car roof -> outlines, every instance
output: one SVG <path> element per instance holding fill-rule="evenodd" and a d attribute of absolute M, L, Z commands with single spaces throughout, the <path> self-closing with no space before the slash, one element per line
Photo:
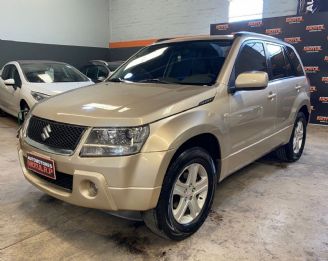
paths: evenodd
<path fill-rule="evenodd" d="M 16 62 L 20 64 L 20 65 L 27 64 L 32 64 L 47 63 L 62 64 L 67 64 L 63 62 L 62 62 L 47 60 L 17 60 Z"/>
<path fill-rule="evenodd" d="M 161 40 L 153 44 L 155 45 L 159 44 L 184 42 L 193 41 L 197 41 L 216 40 L 233 40 L 239 37 L 256 39 L 261 40 L 266 40 L 286 45 L 290 46 L 289 44 L 277 38 L 270 36 L 267 35 L 250 32 L 244 31 L 240 31 L 242 32 L 238 32 L 228 35 L 210 35 L 194 36 L 180 37 L 167 40 Z"/>

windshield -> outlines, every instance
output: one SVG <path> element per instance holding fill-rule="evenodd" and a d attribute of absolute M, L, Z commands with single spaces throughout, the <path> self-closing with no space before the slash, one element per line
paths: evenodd
<path fill-rule="evenodd" d="M 227 56 L 233 41 L 219 40 L 207 40 L 205 41 L 199 41 L 179 42 L 159 44 L 154 45 L 144 48 L 131 58 L 119 69 L 112 75 L 109 81 L 145 82 L 186 84 L 195 85 L 210 85 L 214 84 Z"/>
<path fill-rule="evenodd" d="M 47 83 L 68 82 L 83 82 L 88 81 L 88 78 L 81 73 L 76 69 L 68 64 L 54 63 L 28 63 L 24 64 L 20 64 L 27 81 L 34 83 Z"/>

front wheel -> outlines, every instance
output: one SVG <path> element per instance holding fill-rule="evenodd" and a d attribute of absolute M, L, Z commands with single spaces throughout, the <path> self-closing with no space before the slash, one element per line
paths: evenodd
<path fill-rule="evenodd" d="M 217 176 L 213 160 L 207 151 L 201 148 L 196 147 L 187 150 L 180 154 L 173 162 L 169 168 L 163 182 L 162 190 L 160 196 L 157 207 L 144 213 L 144 220 L 146 225 L 155 233 L 163 237 L 175 240 L 181 240 L 188 237 L 197 231 L 204 222 L 208 214 L 212 204 L 217 181 Z"/>
<path fill-rule="evenodd" d="M 298 160 L 301 156 L 303 152 L 305 145 L 306 138 L 307 122 L 304 113 L 300 112 L 299 112 L 296 119 L 291 137 L 288 143 L 285 145 L 279 148 L 276 152 L 277 155 L 280 160 L 288 162 L 294 162 Z"/>

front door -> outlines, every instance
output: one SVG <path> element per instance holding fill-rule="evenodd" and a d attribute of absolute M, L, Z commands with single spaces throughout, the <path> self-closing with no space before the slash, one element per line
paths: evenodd
<path fill-rule="evenodd" d="M 276 87 L 270 83 L 265 89 L 244 91 L 237 91 L 229 96 L 230 109 L 230 113 L 226 115 L 229 128 L 230 143 L 231 145 L 230 169 L 234 170 L 256 159 L 270 149 L 266 141 L 268 137 L 275 132 L 276 114 L 277 108 Z M 248 41 L 243 45 L 236 61 L 230 88 L 233 87 L 235 79 L 242 73 L 253 71 L 261 71 L 268 72 L 268 66 L 264 44 L 260 41 Z"/>
<path fill-rule="evenodd" d="M 19 110 L 19 95 L 22 84 L 20 76 L 16 66 L 11 64 L 6 66 L 5 66 L 3 70 L 2 77 L 3 81 L 10 79 L 13 79 L 15 82 L 14 86 L 2 84 L 0 92 L 1 92 L 1 101 L 4 106 L 4 110 L 11 114 L 16 115 L 18 114 Z"/>

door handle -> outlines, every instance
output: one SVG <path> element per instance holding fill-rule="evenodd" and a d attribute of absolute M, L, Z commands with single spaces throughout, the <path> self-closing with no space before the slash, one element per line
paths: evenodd
<path fill-rule="evenodd" d="M 271 93 L 268 95 L 268 99 L 272 100 L 278 95 L 275 93 Z"/>

